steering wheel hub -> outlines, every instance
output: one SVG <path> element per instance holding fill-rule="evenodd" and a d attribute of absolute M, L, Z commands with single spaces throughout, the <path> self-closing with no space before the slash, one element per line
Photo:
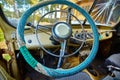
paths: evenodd
<path fill-rule="evenodd" d="M 64 22 L 59 22 L 55 24 L 52 30 L 52 33 L 54 37 L 55 38 L 59 40 L 63 39 L 62 40 L 68 39 L 71 35 L 72 33 L 72 29 L 70 25 Z"/>

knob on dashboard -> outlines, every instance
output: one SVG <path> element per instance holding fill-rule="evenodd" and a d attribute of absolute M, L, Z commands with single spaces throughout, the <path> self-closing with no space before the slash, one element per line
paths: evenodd
<path fill-rule="evenodd" d="M 107 32 L 105 34 L 107 38 L 109 36 L 109 32 Z"/>

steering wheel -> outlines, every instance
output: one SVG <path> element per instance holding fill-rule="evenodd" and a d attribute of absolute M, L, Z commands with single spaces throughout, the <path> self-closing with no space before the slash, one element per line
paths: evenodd
<path fill-rule="evenodd" d="M 22 16 L 17 27 L 17 39 L 19 47 L 20 50 L 24 58 L 29 65 L 33 68 L 39 72 L 43 74 L 51 77 L 58 78 L 66 76 L 69 76 L 74 74 L 82 70 L 88 66 L 92 61 L 94 59 L 98 49 L 99 41 L 98 34 L 95 23 L 94 22 L 91 18 L 87 12 L 77 5 L 69 1 L 65 0 L 52 0 L 50 1 L 44 1 L 32 7 L 25 12 Z M 88 21 L 90 23 L 94 38 L 94 39 L 93 43 L 92 48 L 89 55 L 83 62 L 76 66 L 72 68 L 68 69 L 64 69 L 57 67 L 59 68 L 55 69 L 49 68 L 45 66 L 40 63 L 31 55 L 26 46 L 24 36 L 24 28 L 27 20 L 30 15 L 36 10 L 42 7 L 49 5 L 53 5 L 54 4 L 61 4 L 66 5 L 75 9 L 83 15 Z M 65 52 L 65 48 L 67 43 L 67 39 L 69 39 L 72 35 L 72 28 L 69 23 L 65 22 L 59 22 L 55 23 L 52 29 L 52 34 L 54 38 L 55 39 L 59 40 L 61 45 L 60 54 L 58 63 L 61 62 L 61 58 L 64 56 Z M 62 33 L 59 32 L 64 29 L 64 31 L 62 31 Z M 44 49 L 43 47 L 42 49 Z"/>

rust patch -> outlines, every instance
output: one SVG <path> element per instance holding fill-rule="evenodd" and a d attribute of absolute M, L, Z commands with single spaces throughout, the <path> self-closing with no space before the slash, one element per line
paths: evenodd
<path fill-rule="evenodd" d="M 3 42 L 0 42 L 0 49 L 7 49 L 7 45 L 6 45 L 5 41 L 1 41 Z"/>

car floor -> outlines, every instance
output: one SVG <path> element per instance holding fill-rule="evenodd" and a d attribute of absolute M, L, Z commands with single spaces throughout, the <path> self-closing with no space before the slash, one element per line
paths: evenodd
<path fill-rule="evenodd" d="M 91 66 L 89 66 L 84 70 L 83 71 L 71 76 L 66 77 L 58 79 L 54 79 L 43 75 L 34 70 L 30 68 L 27 74 L 26 73 L 26 78 L 25 76 L 24 80 L 40 80 L 38 79 L 43 80 L 80 80 L 81 77 L 81 80 L 99 80 L 106 76 L 108 74 L 107 71 L 107 70 L 104 65 L 104 59 L 101 59 L 101 57 L 97 56 L 96 57 L 92 63 L 89 65 Z"/>

